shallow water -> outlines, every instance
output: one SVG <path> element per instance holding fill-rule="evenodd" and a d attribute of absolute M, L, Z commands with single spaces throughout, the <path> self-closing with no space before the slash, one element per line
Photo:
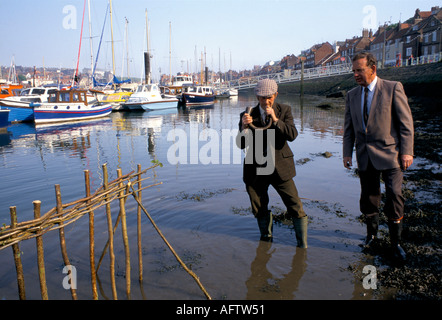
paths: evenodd
<path fill-rule="evenodd" d="M 242 180 L 242 165 L 237 156 L 237 150 L 232 140 L 224 139 L 223 133 L 230 133 L 237 129 L 240 114 L 247 106 L 256 104 L 256 97 L 241 93 L 239 97 L 218 101 L 212 107 L 186 110 L 174 109 L 161 112 L 118 112 L 105 119 L 65 126 L 37 127 L 24 124 L 10 125 L 7 134 L 2 132 L 0 142 L 0 224 L 10 225 L 9 206 L 17 206 L 18 221 L 33 219 L 33 200 L 42 200 L 42 214 L 55 206 L 54 184 L 60 184 L 63 203 L 84 197 L 84 170 L 90 170 L 92 191 L 102 184 L 102 164 L 107 163 L 111 181 L 116 178 L 118 167 L 125 174 L 136 169 L 139 163 L 143 169 L 150 167 L 152 159 L 160 161 L 164 165 L 148 172 L 151 181 L 163 183 L 143 191 L 143 204 L 179 256 L 197 275 L 213 299 L 372 299 L 372 289 L 364 289 L 362 285 L 362 268 L 371 263 L 358 246 L 365 233 L 364 228 L 358 221 L 359 180 L 342 166 L 341 152 L 342 142 L 343 110 L 316 108 L 317 98 L 308 96 L 302 101 L 295 95 L 279 95 L 278 101 L 291 105 L 299 135 L 290 145 L 297 161 L 297 174 L 295 181 L 309 218 L 309 249 L 297 249 L 294 232 L 291 226 L 278 223 L 274 226 L 274 240 L 272 244 L 260 242 L 257 224 L 250 212 L 248 198 Z M 129 200 L 126 205 L 131 253 L 131 299 L 206 299 L 195 282 L 180 266 L 151 225 L 147 218 L 143 216 L 143 283 L 138 282 L 135 202 Z M 79 299 L 91 299 L 88 252 L 88 220 L 85 216 L 65 229 L 69 259 L 77 272 L 77 292 Z M 43 236 L 49 299 L 70 299 L 70 292 L 62 287 L 64 276 L 57 231 Z M 34 240 L 27 240 L 20 245 L 24 267 L 27 299 L 40 299 Z M 0 299 L 18 299 L 12 249 L 0 250 Z M 116 268 L 118 299 L 126 299 L 124 252 L 119 228 L 115 238 Z M 101 254 L 107 238 L 107 228 L 103 209 L 95 213 L 95 236 L 97 257 Z M 112 299 L 109 276 L 108 255 L 99 270 L 99 299 Z M 285 208 L 272 188 L 270 204 L 274 212 L 280 212 Z M 187 163 L 173 163 L 173 155 L 182 157 Z M 174 154 L 173 146 L 183 146 Z M 332 157 L 324 157 L 323 152 L 330 152 Z"/>

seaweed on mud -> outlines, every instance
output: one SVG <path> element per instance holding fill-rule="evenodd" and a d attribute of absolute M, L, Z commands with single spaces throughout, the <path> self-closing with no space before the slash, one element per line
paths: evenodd
<path fill-rule="evenodd" d="M 178 194 L 177 197 L 180 200 L 182 200 L 204 201 L 204 200 L 215 196 L 221 194 L 225 194 L 231 192 L 236 189 L 232 188 L 222 188 L 224 189 L 214 190 L 203 189 L 195 193 L 191 194 L 183 191 Z"/>
<path fill-rule="evenodd" d="M 200 253 L 193 251 L 189 250 L 185 250 L 181 255 L 181 259 L 190 270 L 194 270 L 198 269 L 201 264 L 205 256 Z M 158 261 L 155 262 L 160 266 L 154 271 L 161 273 L 161 274 L 181 269 L 184 270 L 183 266 L 180 265 L 175 258 L 171 257 L 160 256 Z"/>

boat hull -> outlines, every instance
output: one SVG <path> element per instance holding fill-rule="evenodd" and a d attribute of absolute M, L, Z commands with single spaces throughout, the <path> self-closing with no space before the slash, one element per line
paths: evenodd
<path fill-rule="evenodd" d="M 182 99 L 183 103 L 187 106 L 200 105 L 209 105 L 214 104 L 215 99 L 215 95 L 199 95 L 191 93 L 183 93 L 182 95 Z"/>
<path fill-rule="evenodd" d="M 79 105 L 75 104 L 76 105 L 62 106 L 47 106 L 43 105 L 34 107 L 34 121 L 36 124 L 43 123 L 64 122 L 71 121 L 78 121 L 102 117 L 108 115 L 112 112 L 112 108 L 111 104 L 90 106 Z"/>
<path fill-rule="evenodd" d="M 147 103 L 140 106 L 146 111 L 162 110 L 165 109 L 176 108 L 177 106 L 178 100 L 176 99 L 172 99 L 168 100 L 164 100 L 160 102 L 157 102 Z"/>
<path fill-rule="evenodd" d="M 142 110 L 146 111 L 159 110 L 172 108 L 176 108 L 178 103 L 178 99 L 164 99 L 162 100 L 155 101 L 151 101 L 132 103 L 128 103 L 124 104 L 124 107 L 130 110 Z"/>
<path fill-rule="evenodd" d="M 9 123 L 8 117 L 9 117 L 10 110 L 6 109 L 0 109 L 0 127 L 6 127 Z"/>
<path fill-rule="evenodd" d="M 2 105 L 2 108 L 5 109 L 10 110 L 9 115 L 9 119 L 8 117 L 9 122 L 32 122 L 34 119 L 34 113 L 33 108 L 30 107 L 29 104 L 25 104 L 22 106 L 18 106 Z"/>

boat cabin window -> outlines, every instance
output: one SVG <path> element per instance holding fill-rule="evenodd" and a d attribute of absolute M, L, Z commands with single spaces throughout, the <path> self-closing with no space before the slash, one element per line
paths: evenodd
<path fill-rule="evenodd" d="M 143 85 L 141 87 L 140 85 L 137 89 L 137 92 L 146 92 L 150 90 L 150 85 Z"/>
<path fill-rule="evenodd" d="M 48 94 L 56 93 L 57 89 L 50 89 L 49 91 L 48 89 Z"/>
<path fill-rule="evenodd" d="M 39 89 L 35 88 L 32 90 L 32 94 L 34 94 L 41 95 L 45 93 L 45 89 Z"/>
<path fill-rule="evenodd" d="M 75 102 L 80 101 L 80 94 L 77 92 L 73 92 L 73 100 L 71 100 Z"/>
<path fill-rule="evenodd" d="M 2 89 L 1 92 L 1 94 L 9 94 L 9 91 L 6 89 Z"/>
<path fill-rule="evenodd" d="M 30 94 L 31 89 L 24 89 L 26 90 L 22 90 L 20 94 L 20 96 L 25 96 Z"/>
<path fill-rule="evenodd" d="M 70 92 L 60 92 L 59 97 L 60 102 L 69 102 L 70 100 Z"/>
<path fill-rule="evenodd" d="M 50 103 L 54 103 L 57 102 L 56 97 L 57 97 L 56 93 L 53 93 L 49 95 L 48 100 Z"/>

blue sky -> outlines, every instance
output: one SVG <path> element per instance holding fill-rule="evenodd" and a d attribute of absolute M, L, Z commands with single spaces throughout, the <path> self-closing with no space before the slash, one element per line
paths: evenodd
<path fill-rule="evenodd" d="M 127 64 L 122 55 L 126 55 L 125 30 L 125 18 L 129 21 L 128 27 L 129 69 L 130 76 L 142 76 L 142 59 L 146 44 L 145 12 L 147 8 L 150 27 L 150 46 L 153 57 L 152 66 L 154 76 L 160 72 L 169 74 L 169 23 L 171 23 L 171 38 L 172 74 L 182 71 L 199 71 L 201 54 L 205 52 L 207 66 L 216 71 L 227 71 L 232 60 L 232 70 L 250 69 L 255 65 L 262 65 L 271 60 L 278 60 L 288 54 L 299 55 L 301 51 L 315 44 L 327 41 L 331 43 L 361 35 L 363 27 L 377 27 L 385 22 L 394 23 L 405 20 L 414 15 L 415 10 L 429 11 L 432 6 L 438 5 L 437 1 L 387 0 L 358 1 L 352 0 L 112 0 L 116 76 L 127 75 Z M 76 68 L 84 4 L 84 0 L 22 0 L 14 1 L 0 0 L 2 40 L 0 52 L 0 65 L 9 66 L 14 55 L 16 65 L 53 67 Z M 91 19 L 94 55 L 96 54 L 106 11 L 109 0 L 91 0 Z M 112 70 L 110 20 L 108 15 L 98 62 L 98 68 Z M 90 67 L 89 21 L 86 7 L 79 68 Z"/>

